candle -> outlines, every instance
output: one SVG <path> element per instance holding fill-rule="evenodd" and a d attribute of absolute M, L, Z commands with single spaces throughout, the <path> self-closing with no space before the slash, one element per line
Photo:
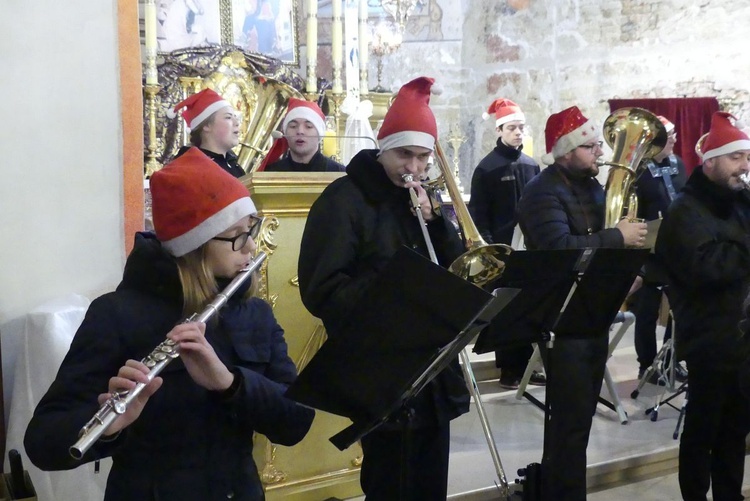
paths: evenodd
<path fill-rule="evenodd" d="M 368 94 L 368 83 L 367 72 L 369 51 L 368 47 L 369 41 L 369 34 L 367 25 L 368 13 L 368 0 L 359 0 L 358 23 L 358 47 L 359 61 L 360 83 L 360 95 L 364 95 Z"/>
<path fill-rule="evenodd" d="M 317 93 L 317 77 L 316 73 L 317 59 L 317 0 L 309 0 L 308 4 L 307 25 L 307 76 L 306 91 L 309 93 Z"/>
<path fill-rule="evenodd" d="M 332 13 L 333 17 L 332 22 L 332 54 L 333 80 L 332 93 L 342 93 L 343 91 L 341 75 L 343 59 L 343 41 L 342 18 L 342 0 L 332 0 Z"/>
<path fill-rule="evenodd" d="M 155 0 L 146 0 L 144 8 L 145 39 L 146 61 L 146 85 L 154 85 L 158 84 L 158 78 L 156 70 L 156 53 L 157 49 L 156 26 L 156 11 Z"/>

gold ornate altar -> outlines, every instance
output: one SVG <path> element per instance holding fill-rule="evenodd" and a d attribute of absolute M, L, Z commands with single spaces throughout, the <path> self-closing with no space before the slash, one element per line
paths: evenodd
<path fill-rule="evenodd" d="M 241 178 L 249 189 L 257 208 L 266 218 L 258 246 L 270 256 L 263 265 L 261 294 L 274 308 L 275 316 L 284 329 L 290 355 L 299 369 L 303 368 L 324 342 L 325 333 L 320 321 L 307 312 L 301 301 L 297 279 L 297 263 L 301 238 L 309 209 L 325 187 L 343 173 L 296 173 L 256 172 Z M 359 472 L 362 454 L 358 444 L 342 452 L 329 442 L 329 438 L 350 424 L 348 419 L 318 411 L 311 430 L 302 442 L 292 447 L 274 446 L 265 437 L 257 436 L 255 442 L 255 456 L 268 499 L 321 500 L 330 497 L 346 498 L 361 495 L 359 484 Z"/>

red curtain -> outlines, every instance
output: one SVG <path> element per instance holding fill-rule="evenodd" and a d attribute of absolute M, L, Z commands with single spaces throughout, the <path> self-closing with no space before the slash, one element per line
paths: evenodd
<path fill-rule="evenodd" d="M 638 107 L 646 109 L 657 115 L 661 115 L 674 123 L 677 136 L 677 141 L 673 152 L 683 159 L 688 175 L 701 162 L 695 151 L 695 146 L 699 138 L 709 130 L 712 114 L 720 109 L 717 99 L 711 97 L 705 98 L 672 98 L 650 99 L 609 99 L 610 111 L 625 107 Z"/>

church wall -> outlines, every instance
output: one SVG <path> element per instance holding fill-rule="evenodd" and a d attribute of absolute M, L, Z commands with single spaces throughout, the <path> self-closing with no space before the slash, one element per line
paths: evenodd
<path fill-rule="evenodd" d="M 746 122 L 750 122 L 750 64 L 746 27 L 750 21 L 750 6 L 731 0 L 719 0 L 697 4 L 688 0 L 475 0 L 458 2 L 431 0 L 441 10 L 439 29 L 424 30 L 417 36 L 417 21 L 408 23 L 405 41 L 400 50 L 386 60 L 383 80 L 390 84 L 403 83 L 413 76 L 424 74 L 436 77 L 444 89 L 443 95 L 432 99 L 443 138 L 452 124 L 459 125 L 467 139 L 461 148 L 461 182 L 467 187 L 475 165 L 494 145 L 496 138 L 492 121 L 482 121 L 481 114 L 496 97 L 510 97 L 524 109 L 532 132 L 534 157 L 538 160 L 544 152 L 544 125 L 549 114 L 577 104 L 587 116 L 602 122 L 609 115 L 608 98 L 717 97 L 722 105 Z M 409 42 L 413 38 L 429 40 L 429 44 Z"/>
<path fill-rule="evenodd" d="M 46 301 L 75 292 L 91 298 L 116 286 L 124 261 L 121 122 L 117 28 L 117 0 L 91 0 L 45 1 L 8 0 L 0 3 L 0 29 L 4 40 L 0 47 L 0 63 L 3 67 L 3 77 L 0 81 L 0 142 L 3 155 L 0 161 L 0 227 L 3 233 L 0 248 L 0 327 L 6 391 L 13 369 L 13 357 L 17 348 L 16 336 L 24 314 Z"/>

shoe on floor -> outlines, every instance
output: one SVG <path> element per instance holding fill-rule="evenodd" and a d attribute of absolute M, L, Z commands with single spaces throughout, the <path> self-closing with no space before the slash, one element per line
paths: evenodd
<path fill-rule="evenodd" d="M 666 384 L 665 380 L 659 377 L 658 371 L 654 371 L 645 382 L 647 383 L 659 386 L 665 386 Z M 642 380 L 648 368 L 640 368 L 638 372 L 638 380 Z"/>
<path fill-rule="evenodd" d="M 501 376 L 499 380 L 499 385 L 503 388 L 510 390 L 515 390 L 519 387 L 521 379 L 512 374 L 507 376 L 503 375 L 501 371 Z"/>
<path fill-rule="evenodd" d="M 545 386 L 547 382 L 545 374 L 538 371 L 534 370 L 531 375 L 528 384 L 536 386 Z"/>
<path fill-rule="evenodd" d="M 674 376 L 676 381 L 680 383 L 686 382 L 688 378 L 688 372 L 681 363 L 677 363 L 675 367 Z M 667 367 L 667 374 L 669 374 L 668 369 Z"/>

